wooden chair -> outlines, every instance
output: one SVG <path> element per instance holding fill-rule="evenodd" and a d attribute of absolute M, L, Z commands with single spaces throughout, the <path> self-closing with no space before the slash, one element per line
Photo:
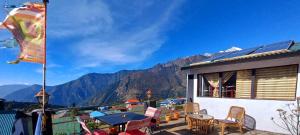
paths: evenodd
<path fill-rule="evenodd" d="M 221 129 L 221 134 L 224 135 L 224 131 L 226 127 L 235 127 L 239 128 L 240 132 L 243 133 L 243 129 L 242 129 L 244 124 L 245 110 L 243 107 L 233 106 L 231 106 L 228 114 L 226 118 L 225 119 L 217 120 L 217 122 L 218 122 Z"/>
<path fill-rule="evenodd" d="M 186 122 L 187 115 L 190 114 L 199 114 L 200 112 L 200 105 L 197 103 L 189 102 L 184 105 L 185 120 Z"/>
<path fill-rule="evenodd" d="M 145 116 L 152 117 L 150 118 L 156 119 L 160 117 L 161 111 L 159 109 L 151 107 L 148 107 L 145 113 Z"/>
<path fill-rule="evenodd" d="M 190 119 L 191 123 L 190 129 L 192 134 L 196 134 L 207 135 L 209 130 L 210 130 L 211 122 L 213 120 L 209 119 L 205 120 L 201 120 L 190 117 L 189 116 L 189 121 Z"/>

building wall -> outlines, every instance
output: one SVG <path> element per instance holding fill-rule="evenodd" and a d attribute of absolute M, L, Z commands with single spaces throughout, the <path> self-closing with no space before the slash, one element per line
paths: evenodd
<path fill-rule="evenodd" d="M 195 74 L 194 77 L 194 102 L 196 102 L 200 104 L 200 108 L 203 109 L 207 109 L 209 115 L 213 115 L 215 119 L 223 119 L 226 117 L 229 110 L 230 106 L 240 106 L 245 108 L 246 112 L 246 114 L 254 118 L 256 122 L 256 129 L 261 130 L 282 133 L 287 133 L 286 131 L 282 129 L 275 125 L 271 119 L 271 117 L 274 117 L 275 119 L 279 117 L 278 113 L 276 110 L 280 108 L 284 109 L 288 109 L 287 108 L 286 104 L 293 103 L 297 103 L 294 101 L 267 100 L 249 99 L 237 99 L 221 98 L 201 97 L 197 97 L 197 78 Z M 296 97 L 300 96 L 300 63 L 298 67 L 298 71 L 297 88 Z M 276 120 L 279 121 L 279 119 Z"/>

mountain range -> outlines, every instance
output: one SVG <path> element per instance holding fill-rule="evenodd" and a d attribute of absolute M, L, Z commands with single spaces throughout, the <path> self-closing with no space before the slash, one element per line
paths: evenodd
<path fill-rule="evenodd" d="M 21 89 L 23 89 L 30 86 L 31 85 L 19 84 L 14 84 L 12 85 L 4 85 L 0 86 L 0 98 L 2 98 L 9 94 Z"/>
<path fill-rule="evenodd" d="M 134 98 L 145 99 L 147 89 L 151 89 L 154 98 L 159 99 L 173 97 L 184 97 L 186 84 L 185 82 L 186 76 L 180 69 L 182 66 L 208 58 L 207 56 L 199 55 L 189 57 L 181 58 L 162 64 L 158 64 L 150 68 L 141 70 L 122 70 L 115 73 L 91 73 L 84 75 L 77 79 L 60 85 L 53 86 L 49 86 L 46 88 L 47 92 L 51 95 L 49 103 L 57 105 L 61 105 L 68 106 L 73 104 L 85 106 L 86 105 L 109 105 L 122 102 L 129 98 Z M 32 85 L 32 86 L 21 89 L 11 93 L 4 97 L 7 101 L 29 102 L 37 102 L 33 95 L 41 89 L 41 85 Z"/>

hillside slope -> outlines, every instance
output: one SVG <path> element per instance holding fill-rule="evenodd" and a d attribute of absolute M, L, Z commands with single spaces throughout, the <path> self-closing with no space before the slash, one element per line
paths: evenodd
<path fill-rule="evenodd" d="M 70 105 L 74 103 L 78 105 L 88 105 L 111 104 L 117 102 L 121 102 L 127 99 L 132 97 L 143 98 L 145 97 L 145 91 L 150 87 L 153 91 L 153 96 L 157 98 L 163 98 L 172 97 L 185 96 L 185 74 L 179 69 L 184 65 L 200 61 L 208 57 L 201 55 L 196 55 L 190 57 L 177 59 L 173 61 L 168 62 L 164 64 L 158 64 L 151 68 L 142 70 L 123 70 L 115 73 L 103 74 L 97 73 L 93 73 L 87 74 L 77 79 L 57 86 L 47 87 L 47 91 L 50 95 L 50 103 L 58 105 Z M 40 86 L 36 85 L 34 86 L 17 91 L 10 94 L 5 97 L 7 100 L 24 101 L 35 101 L 34 96 L 33 98 L 34 93 L 39 92 Z"/>
<path fill-rule="evenodd" d="M 30 85 L 17 84 L 13 84 L 11 85 L 4 85 L 0 86 L 0 98 L 2 98 L 9 94 L 21 89 L 23 89 L 30 86 Z"/>

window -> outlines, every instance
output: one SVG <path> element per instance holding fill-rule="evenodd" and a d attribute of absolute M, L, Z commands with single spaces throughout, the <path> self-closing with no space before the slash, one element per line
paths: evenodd
<path fill-rule="evenodd" d="M 259 99 L 274 99 L 291 100 L 295 99 L 296 91 L 297 76 L 297 72 L 298 66 L 296 65 L 292 65 L 290 66 L 274 67 L 270 68 L 256 69 L 256 78 L 255 82 L 256 98 Z"/>
<path fill-rule="evenodd" d="M 203 77 L 203 96 L 212 97 L 219 97 L 219 73 L 213 73 L 211 74 L 204 74 Z"/>
<path fill-rule="evenodd" d="M 222 97 L 231 98 L 235 98 L 236 90 L 236 72 L 225 72 L 223 73 L 222 74 Z"/>

